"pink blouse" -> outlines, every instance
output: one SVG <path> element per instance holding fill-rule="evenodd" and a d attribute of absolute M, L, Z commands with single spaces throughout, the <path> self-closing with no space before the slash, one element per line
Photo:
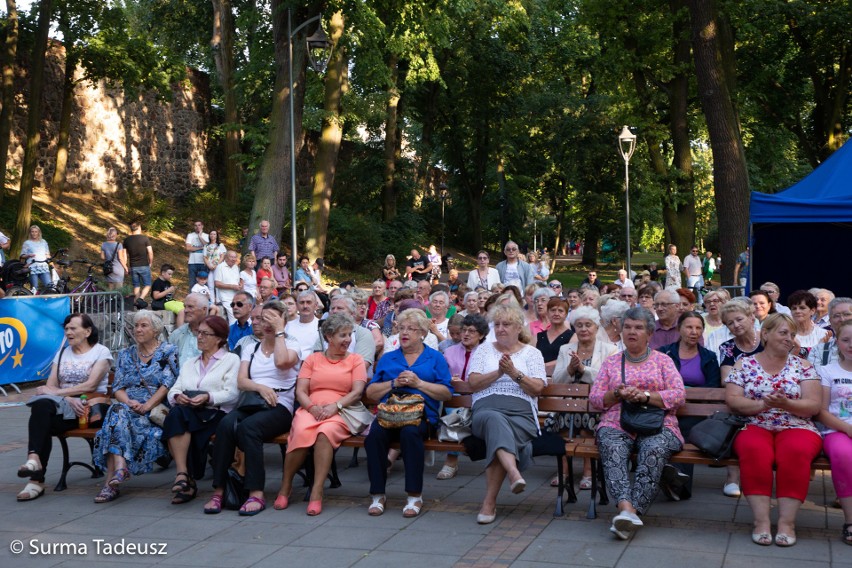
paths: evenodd
<path fill-rule="evenodd" d="M 664 421 L 664 427 L 668 428 L 683 443 L 683 438 L 678 426 L 676 411 L 685 402 L 685 388 L 681 377 L 671 358 L 657 351 L 651 351 L 649 358 L 640 364 L 625 364 L 625 383 L 640 390 L 659 393 L 667 411 Z M 622 351 L 608 357 L 604 362 L 593 385 L 589 396 L 590 404 L 595 410 L 603 411 L 597 428 L 608 427 L 623 430 L 620 425 L 620 402 L 615 404 L 608 409 L 604 409 L 604 397 L 606 393 L 619 387 L 622 383 L 621 372 Z"/>

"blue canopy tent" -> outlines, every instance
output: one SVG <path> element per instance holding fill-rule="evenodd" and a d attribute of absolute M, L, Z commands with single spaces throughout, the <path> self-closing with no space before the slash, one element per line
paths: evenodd
<path fill-rule="evenodd" d="M 785 304 L 786 296 L 795 290 L 815 287 L 828 288 L 838 295 L 852 295 L 852 262 L 846 250 L 852 240 L 852 143 L 847 143 L 804 179 L 784 191 L 774 194 L 752 192 L 750 201 L 751 267 L 750 281 L 754 289 L 767 280 L 778 284 L 782 290 L 781 301 Z"/>

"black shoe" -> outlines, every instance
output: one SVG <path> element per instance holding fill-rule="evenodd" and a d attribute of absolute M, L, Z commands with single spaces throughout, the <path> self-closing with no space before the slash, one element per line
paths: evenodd
<path fill-rule="evenodd" d="M 685 488 L 690 479 L 690 476 L 682 472 L 672 465 L 667 463 L 663 468 L 660 480 L 660 488 L 669 500 L 676 501 L 680 501 Z"/>
<path fill-rule="evenodd" d="M 134 303 L 134 307 L 138 310 L 146 309 L 148 307 L 148 303 L 139 297 L 138 299 L 136 299 Z"/>

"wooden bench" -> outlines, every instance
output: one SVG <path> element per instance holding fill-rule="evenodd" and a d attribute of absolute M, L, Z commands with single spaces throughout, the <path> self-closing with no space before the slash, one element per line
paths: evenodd
<path fill-rule="evenodd" d="M 104 473 L 93 465 L 93 460 L 94 440 L 101 427 L 89 427 L 84 429 L 76 428 L 57 435 L 62 451 L 62 456 L 63 462 L 61 476 L 53 491 L 64 491 L 67 487 L 66 477 L 69 471 L 73 466 L 81 466 L 89 470 L 92 474 L 92 478 L 98 478 L 103 477 Z M 67 441 L 70 438 L 78 438 L 83 439 L 88 443 L 92 459 L 92 463 L 87 463 L 70 460 L 70 453 Z M 85 393 L 89 399 L 106 397 L 111 400 L 113 395 L 112 391 L 112 387 L 114 379 L 114 373 L 111 369 L 108 378 L 107 394 L 95 393 Z"/>
<path fill-rule="evenodd" d="M 597 493 L 600 492 L 600 504 L 605 505 L 610 503 L 606 493 L 600 456 L 594 437 L 582 432 L 578 437 L 568 437 L 567 453 L 576 458 L 587 458 L 592 460 L 592 489 L 587 518 L 592 519 L 597 517 L 596 509 Z M 730 412 L 725 402 L 725 388 L 686 388 L 686 402 L 677 411 L 678 418 L 692 417 L 697 418 L 708 418 L 718 411 Z M 671 457 L 670 462 L 698 465 L 708 465 L 717 466 L 738 465 L 738 459 L 715 460 L 690 443 L 684 443 L 682 450 Z M 830 470 L 830 464 L 825 457 L 819 456 L 812 464 L 813 469 Z M 581 408 L 578 412 L 589 412 L 588 394 L 584 400 L 577 400 L 576 405 Z M 569 470 L 569 476 L 573 482 L 573 472 Z"/>

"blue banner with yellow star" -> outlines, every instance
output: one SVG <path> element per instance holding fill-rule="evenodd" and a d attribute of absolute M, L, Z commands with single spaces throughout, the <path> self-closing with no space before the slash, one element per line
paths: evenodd
<path fill-rule="evenodd" d="M 64 332 L 62 324 L 70 309 L 70 297 L 31 296 L 27 297 L 5 298 L 0 301 L 0 384 L 21 383 L 47 379 L 50 373 L 51 363 L 64 339 Z"/>

